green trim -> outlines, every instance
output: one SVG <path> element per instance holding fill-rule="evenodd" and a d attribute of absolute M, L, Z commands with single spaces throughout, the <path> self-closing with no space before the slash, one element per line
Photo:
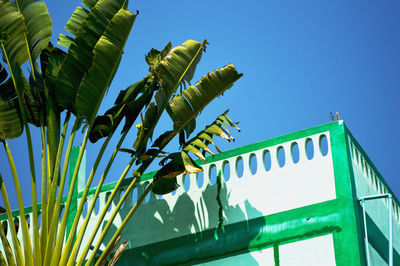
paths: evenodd
<path fill-rule="evenodd" d="M 156 265 L 168 263 L 170 264 L 185 263 L 198 263 L 205 262 L 234 255 L 246 253 L 284 244 L 319 236 L 330 234 L 336 235 L 347 234 L 343 229 L 347 224 L 345 213 L 353 210 L 348 207 L 345 201 L 336 199 L 317 204 L 312 205 L 291 210 L 224 226 L 224 231 L 218 230 L 218 239 L 215 238 L 215 231 L 219 229 L 212 229 L 189 235 L 127 250 L 125 250 L 118 263 L 127 263 L 131 265 Z M 343 250 L 346 261 L 337 262 L 337 265 L 357 265 L 354 261 L 354 249 L 348 248 Z"/>
<path fill-rule="evenodd" d="M 270 139 L 248 145 L 230 150 L 217 154 L 213 157 L 211 156 L 206 157 L 206 162 L 199 160 L 194 161 L 199 165 L 201 165 L 215 162 L 221 160 L 227 159 L 231 157 L 237 156 L 257 150 L 280 144 L 285 142 L 294 140 L 316 134 L 332 130 L 340 124 L 337 122 L 332 122 L 328 123 L 292 133 Z M 102 185 L 101 192 L 112 191 L 115 186 L 117 182 L 112 182 Z M 145 173 L 141 178 L 141 182 L 151 180 L 154 176 L 157 171 L 151 171 L 153 172 Z M 130 177 L 125 179 L 122 184 L 121 187 L 129 185 L 134 177 Z M 93 187 L 88 191 L 88 195 L 94 195 L 97 187 Z M 7 218 L 5 214 L 0 214 L 0 220 L 6 220 Z M 20 211 L 14 210 L 13 213 L 13 217 L 18 216 Z M 32 211 L 32 207 L 31 206 L 24 208 L 28 213 Z M 66 196 L 62 198 L 62 203 L 66 203 L 67 198 Z M 79 198 L 82 196 L 83 192 L 78 193 Z M 38 211 L 40 208 L 41 204 L 38 204 Z"/>
<path fill-rule="evenodd" d="M 336 193 L 338 199 L 342 199 L 345 203 L 347 212 L 342 215 L 345 222 L 344 230 L 344 234 L 338 235 L 334 235 L 335 257 L 337 263 L 343 265 L 360 265 L 364 265 L 364 261 L 361 257 L 365 258 L 362 239 L 360 237 L 360 229 L 357 222 L 359 217 L 356 215 L 353 195 L 355 188 L 353 177 L 351 170 L 351 161 L 349 155 L 344 123 L 330 130 L 331 149 L 332 159 L 334 170 Z M 353 250 L 350 260 L 346 252 L 348 249 Z"/>
<path fill-rule="evenodd" d="M 325 132 L 330 130 L 338 126 L 338 121 L 329 123 L 307 129 L 288 134 L 270 139 L 237 148 L 220 153 L 213 156 L 207 156 L 205 162 L 198 159 L 194 161 L 199 165 L 207 164 L 215 162 L 233 157 L 242 155 L 250 152 L 269 147 L 290 141 Z M 150 180 L 153 178 L 157 171 L 152 171 L 141 176 L 141 182 Z M 112 190 L 117 182 L 113 182 L 108 184 L 103 185 L 101 192 L 103 192 Z M 131 177 L 124 180 L 122 186 L 120 187 L 129 185 L 133 177 Z M 94 194 L 96 187 L 90 189 L 88 195 Z M 81 192 L 79 195 L 82 196 Z"/>
<path fill-rule="evenodd" d="M 275 266 L 280 266 L 279 253 L 279 245 L 275 244 L 274 246 L 273 244 L 274 260 Z"/>
<path fill-rule="evenodd" d="M 332 233 L 334 244 L 336 265 L 366 265 L 363 239 L 362 220 L 362 215 L 357 199 L 349 139 L 353 142 L 371 168 L 393 196 L 395 203 L 400 203 L 383 179 L 381 175 L 344 123 L 338 122 L 333 122 L 245 146 L 218 154 L 213 157 L 209 156 L 206 162 L 195 161 L 200 165 L 216 162 L 280 144 L 317 134 L 329 132 L 333 168 L 335 181 L 336 199 L 287 211 L 232 224 L 224 225 L 223 230 L 213 229 L 132 249 L 125 250 L 119 263 L 136 263 L 156 264 L 168 262 L 170 263 L 205 262 L 216 259 L 263 249 L 273 247 L 275 264 L 279 266 L 279 253 L 278 246 L 284 244 Z M 382 247 L 378 246 L 386 240 L 374 223 L 370 221 L 373 234 L 373 245 L 377 246 L 376 250 L 382 255 Z M 101 192 L 111 191 L 117 182 L 102 185 Z M 153 178 L 156 171 L 143 174 L 141 181 L 147 181 Z M 126 178 L 120 186 L 128 186 L 133 178 Z M 90 188 L 88 195 L 95 194 L 96 188 Z M 6 214 L 1 214 L 0 220 L 7 220 Z M 26 213 L 31 213 L 32 207 L 25 208 Z M 399 262 L 399 255 L 395 252 L 395 261 Z M 20 214 L 17 210 L 12 212 L 14 217 Z M 42 205 L 38 204 L 39 211 Z M 83 196 L 80 192 L 78 197 Z M 67 201 L 65 196 L 63 202 Z"/>

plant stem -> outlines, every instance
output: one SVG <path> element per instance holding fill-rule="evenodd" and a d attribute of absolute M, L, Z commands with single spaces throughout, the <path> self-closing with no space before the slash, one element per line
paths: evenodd
<path fill-rule="evenodd" d="M 64 239 L 67 221 L 68 216 L 73 194 L 73 189 L 69 190 L 67 200 L 63 217 L 61 223 L 58 228 L 58 232 L 56 240 L 56 245 L 53 252 L 50 265 L 57 265 L 59 261 L 62 247 Z M 84 152 L 88 139 L 90 131 L 92 127 L 91 125 L 86 131 L 84 138 L 80 147 L 80 151 L 78 157 L 75 170 L 72 177 L 70 181 L 70 185 L 72 188 L 76 186 L 75 185 L 77 178 L 80 166 Z"/>
<path fill-rule="evenodd" d="M 48 229 L 47 218 L 47 188 L 48 190 L 47 184 L 46 153 L 46 149 L 45 130 L 43 124 L 43 119 L 42 115 L 40 116 L 41 122 L 40 121 L 41 128 L 40 126 L 41 136 L 41 146 L 42 168 L 42 194 L 41 217 L 41 230 L 40 234 L 41 242 L 41 258 L 44 258 L 45 254 L 46 245 Z"/>
<path fill-rule="evenodd" d="M 76 214 L 71 231 L 71 235 L 69 236 L 66 244 L 62 254 L 61 263 L 71 263 L 75 262 L 76 257 L 89 221 L 97 199 L 100 192 L 106 177 L 120 147 L 125 139 L 127 135 L 128 131 L 126 131 L 121 137 L 104 171 L 100 180 L 88 211 L 81 227 L 75 241 L 72 252 L 70 254 L 70 249 L 72 245 L 73 236 L 72 233 L 75 234 L 77 226 L 85 201 L 87 195 L 94 175 L 96 171 L 98 162 L 102 156 L 102 152 L 100 152 L 95 164 L 92 170 L 87 183 L 81 199 L 80 205 Z M 106 142 L 111 139 L 112 135 L 110 135 L 107 139 L 102 148 L 103 153 L 103 147 L 107 145 Z M 108 208 L 104 208 L 105 212 Z"/>
<path fill-rule="evenodd" d="M 9 265 L 13 266 L 16 265 L 15 259 L 13 255 L 11 247 L 5 235 L 5 233 L 3 227 L 2 222 L 0 222 L 0 238 L 2 242 L 4 250 L 8 264 Z M 0 263 L 1 265 L 1 261 L 0 259 Z"/>
<path fill-rule="evenodd" d="M 17 197 L 18 204 L 20 212 L 21 225 L 22 229 L 24 245 L 24 250 L 25 260 L 27 265 L 33 265 L 33 259 L 31 241 L 29 233 L 28 225 L 26 220 L 24 206 L 19 180 L 16 169 L 14 161 L 8 144 L 6 140 L 2 140 L 7 156 L 11 170 L 14 181 Z"/>
<path fill-rule="evenodd" d="M 136 211 L 138 207 L 142 202 L 153 187 L 155 183 L 154 184 L 154 180 L 147 188 L 143 193 L 142 195 L 135 204 L 132 208 L 116 231 L 104 250 L 103 250 L 102 254 L 97 261 L 95 265 L 97 265 L 103 260 L 105 255 L 109 252 L 112 247 L 112 245 L 121 233 L 121 232 L 132 216 Z M 87 262 L 86 265 L 90 265 L 94 257 L 95 253 L 93 252 Z M 101 245 L 101 242 L 99 241 L 96 246 L 96 247 Z"/>
<path fill-rule="evenodd" d="M 48 223 L 50 226 L 54 212 L 54 205 L 57 191 L 58 177 L 59 179 L 60 164 L 66 133 L 71 115 L 71 112 L 68 111 L 66 115 L 61 135 L 57 151 L 56 161 L 55 164 L 54 171 L 50 177 L 49 180 L 49 184 L 50 188 L 48 198 L 47 214 L 48 218 Z M 59 194 L 64 192 L 59 190 Z M 77 120 L 76 118 L 75 123 L 77 123 L 78 119 Z"/>
<path fill-rule="evenodd" d="M 134 156 L 128 164 L 125 169 L 114 188 L 111 195 L 109 197 L 106 204 L 103 209 L 94 228 L 92 229 L 92 233 L 87 241 L 86 245 L 83 250 L 79 259 L 77 265 L 81 265 L 82 264 L 91 245 L 104 218 L 111 203 L 123 181 L 130 169 L 134 162 L 136 158 Z M 98 195 L 100 191 L 99 187 L 101 186 L 99 185 L 96 191 Z M 82 237 L 84 232 L 80 231 L 81 237 Z M 129 193 L 129 191 L 125 191 L 124 195 Z M 137 180 L 135 180 L 131 182 L 135 182 Z M 95 252 L 97 251 L 92 251 Z"/>
<path fill-rule="evenodd" d="M 61 203 L 67 172 L 69 159 L 75 136 L 77 130 L 79 125 L 79 119 L 77 118 L 74 123 L 65 155 L 63 169 L 60 182 L 60 186 L 58 195 L 57 200 L 55 204 L 55 208 L 54 212 L 55 212 L 48 226 L 48 235 L 46 249 L 44 259 L 44 265 L 49 265 L 51 257 L 57 232 L 56 232 L 60 214 L 61 210 Z"/>
<path fill-rule="evenodd" d="M 32 226 L 33 232 L 33 252 L 34 260 L 36 265 L 41 265 L 41 248 L 39 234 L 38 216 L 37 203 L 37 197 L 36 176 L 35 171 L 33 151 L 31 135 L 29 125 L 25 123 L 25 128 L 27 140 L 29 157 L 30 165 L 31 180 L 32 194 L 32 212 L 33 218 L 32 216 L 33 228 Z"/>
<path fill-rule="evenodd" d="M 14 250 L 15 255 L 16 259 L 17 265 L 25 265 L 22 252 L 21 247 L 18 240 L 16 230 L 14 225 L 11 208 L 9 203 L 8 196 L 3 180 L 1 174 L 0 175 L 0 188 L 6 210 L 7 216 L 9 223 Z"/>

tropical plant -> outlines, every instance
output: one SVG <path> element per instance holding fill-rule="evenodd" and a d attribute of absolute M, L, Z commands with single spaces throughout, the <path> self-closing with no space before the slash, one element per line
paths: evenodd
<path fill-rule="evenodd" d="M 11 243 L 6 239 L 4 229 L 0 222 L 0 235 L 5 254 L 0 254 L 0 264 L 19 265 L 69 265 L 80 264 L 104 263 L 116 246 L 124 226 L 150 191 L 160 194 L 168 193 L 176 189 L 176 176 L 182 173 L 193 173 L 203 170 L 190 157 L 189 152 L 203 160 L 205 152 L 213 154 L 208 146 L 216 135 L 231 140 L 227 125 L 237 128 L 225 112 L 211 124 L 193 138 L 187 140 L 196 127 L 196 117 L 210 102 L 231 87 L 242 75 L 231 65 L 210 72 L 194 85 L 187 86 L 193 77 L 197 64 L 206 48 L 207 41 L 200 42 L 189 40 L 174 48 L 168 43 L 162 51 L 152 49 L 145 58 L 149 68 L 149 75 L 120 92 L 113 106 L 101 116 L 97 114 L 103 98 L 109 87 L 120 62 L 124 47 L 137 15 L 128 11 L 126 0 L 82 0 L 83 7 L 77 7 L 65 27 L 72 36 L 60 35 L 57 41 L 61 48 L 54 47 L 50 42 L 52 23 L 44 2 L 32 0 L 20 0 L 12 1 L 0 0 L 0 40 L 3 62 L 0 66 L 0 138 L 8 159 L 17 196 L 23 240 L 23 249 L 20 244 L 14 227 L 10 226 Z M 72 146 L 76 135 L 83 126 L 84 134 L 75 168 L 69 185 L 74 188 L 87 142 L 95 142 L 104 137 L 81 198 L 85 199 L 108 144 L 123 121 L 123 128 L 117 144 L 107 163 L 96 190 L 93 202 L 89 207 L 83 224 L 78 227 L 78 220 L 83 210 L 84 200 L 80 201 L 69 235 L 65 240 L 67 221 L 73 194 L 72 189 L 68 192 L 64 213 L 61 218 L 62 200 Z M 18 174 L 7 139 L 20 137 L 24 130 L 30 162 L 30 175 L 32 187 L 32 206 L 33 218 L 29 226 L 33 227 L 33 235 L 29 235 Z M 95 257 L 106 234 L 126 197 L 152 162 L 161 156 L 165 156 L 161 162 L 162 166 L 151 183 L 132 208 L 99 258 Z M 83 247 L 82 239 L 101 188 L 118 152 L 128 152 L 132 156 L 107 202 L 87 243 Z M 120 200 L 97 241 L 94 238 L 117 191 L 134 164 L 133 180 Z M 155 129 L 165 109 L 173 121 L 172 129 L 160 135 L 149 147 Z M 30 129 L 41 130 L 41 167 L 34 165 L 34 154 Z M 8 220 L 12 223 L 13 219 L 4 180 L 0 173 L 0 186 Z M 121 148 L 126 136 L 132 128 L 138 130 L 132 149 Z M 39 225 L 36 169 L 41 168 L 41 220 Z M 182 151 L 168 153 L 163 150 L 178 134 Z M 112 261 L 114 263 L 123 249 L 123 244 Z M 74 121 L 68 137 L 70 121 Z M 64 149 L 65 140 L 68 144 Z"/>

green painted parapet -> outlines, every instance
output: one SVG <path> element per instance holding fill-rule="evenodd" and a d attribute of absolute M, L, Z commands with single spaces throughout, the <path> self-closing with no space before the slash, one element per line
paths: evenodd
<path fill-rule="evenodd" d="M 123 240 L 129 243 L 118 264 L 123 265 L 204 264 L 213 265 L 366 265 L 362 211 L 357 199 L 364 196 L 388 192 L 394 195 L 368 157 L 343 123 L 338 121 L 249 145 L 209 157 L 205 163 L 201 162 L 204 172 L 178 177 L 180 186 L 175 192 L 161 197 L 151 194 L 140 207 L 122 233 Z M 387 265 L 387 218 L 387 204 L 380 199 L 367 208 L 368 231 L 371 256 L 375 265 Z M 141 181 L 127 198 L 110 231 L 110 237 L 154 176 L 154 172 L 144 175 Z M 400 265 L 400 232 L 399 201 L 394 196 L 393 205 L 394 253 L 394 265 Z M 115 184 L 111 183 L 103 186 L 98 201 L 98 209 L 102 209 Z M 115 200 L 120 197 L 129 183 L 129 178 L 120 189 Z M 85 200 L 90 204 L 96 188 L 92 188 Z M 97 213 L 93 213 L 88 232 L 97 221 Z M 112 205 L 105 219 L 106 222 L 116 204 Z M 77 200 L 83 200 L 80 193 Z M 6 220 L 5 214 L 0 219 Z"/>

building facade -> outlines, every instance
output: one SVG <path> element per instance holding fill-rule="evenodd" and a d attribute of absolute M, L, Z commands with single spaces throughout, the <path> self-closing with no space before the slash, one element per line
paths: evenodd
<path fill-rule="evenodd" d="M 122 241 L 128 241 L 128 245 L 117 265 L 166 265 L 170 264 L 197 265 L 340 265 L 389 265 L 392 259 L 394 265 L 400 265 L 400 215 L 399 202 L 369 158 L 342 121 L 337 121 L 228 151 L 208 158 L 206 163 L 199 162 L 203 168 L 203 173 L 186 175 L 178 178 L 180 186 L 175 192 L 162 197 L 152 194 L 145 200 L 124 230 Z M 155 173 L 147 173 L 131 194 L 114 222 L 116 229 Z M 115 184 L 111 183 L 104 186 L 100 195 L 98 208 L 101 209 Z M 89 205 L 94 195 L 91 191 L 86 199 Z M 93 214 L 92 227 L 96 222 L 97 214 Z M 122 186 L 120 194 L 125 192 Z M 379 195 L 373 199 L 367 197 Z"/>

